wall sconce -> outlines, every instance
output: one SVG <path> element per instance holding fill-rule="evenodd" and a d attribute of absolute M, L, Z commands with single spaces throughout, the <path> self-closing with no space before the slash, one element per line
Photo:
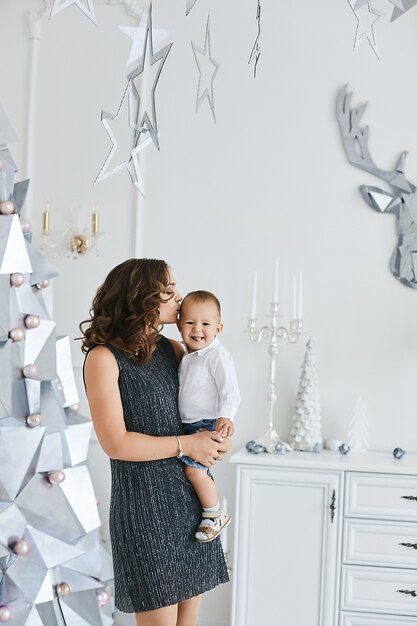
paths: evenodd
<path fill-rule="evenodd" d="M 95 254 L 99 256 L 100 252 L 97 242 L 98 237 L 103 234 L 99 229 L 99 218 L 98 207 L 94 203 L 91 218 L 91 230 L 85 228 L 81 230 L 76 224 L 79 210 L 79 201 L 74 201 L 71 206 L 69 224 L 65 230 L 59 234 L 50 231 L 50 205 L 46 202 L 42 217 L 42 223 L 40 249 L 46 254 L 50 256 L 65 256 L 75 259 L 85 255 L 94 250 Z"/>

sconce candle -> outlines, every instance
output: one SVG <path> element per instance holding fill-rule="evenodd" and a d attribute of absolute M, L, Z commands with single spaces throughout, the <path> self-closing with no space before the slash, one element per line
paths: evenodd
<path fill-rule="evenodd" d="M 45 209 L 42 214 L 42 234 L 46 236 L 49 232 L 49 204 L 45 204 Z"/>
<path fill-rule="evenodd" d="M 92 214 L 92 226 L 91 231 L 94 236 L 96 236 L 99 232 L 99 216 L 97 211 L 95 207 Z"/>
<path fill-rule="evenodd" d="M 252 320 L 256 318 L 256 309 L 257 289 L 257 273 L 255 270 L 253 280 L 252 306 L 251 315 Z"/>
<path fill-rule="evenodd" d="M 299 273 L 298 294 L 298 314 L 297 319 L 302 319 L 302 292 L 303 288 L 302 277 L 302 272 Z"/>
<path fill-rule="evenodd" d="M 274 286 L 273 299 L 273 303 L 277 303 L 278 301 L 278 285 L 279 265 L 279 261 L 277 257 L 275 260 Z"/>
<path fill-rule="evenodd" d="M 292 303 L 292 317 L 293 319 L 297 319 L 297 282 L 296 277 L 297 276 L 293 275 L 293 282 Z"/>

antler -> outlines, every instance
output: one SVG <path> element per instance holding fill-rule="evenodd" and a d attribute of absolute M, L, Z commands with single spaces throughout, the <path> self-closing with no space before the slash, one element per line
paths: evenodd
<path fill-rule="evenodd" d="M 403 152 L 395 169 L 391 171 L 386 171 L 381 169 L 376 166 L 368 150 L 368 142 L 369 126 L 360 127 L 360 121 L 368 103 L 365 103 L 357 108 L 351 107 L 352 93 L 348 93 L 347 88 L 347 84 L 339 91 L 337 102 L 337 118 L 341 131 L 344 146 L 349 162 L 353 165 L 371 173 L 395 187 L 403 191 L 412 192 L 416 189 L 404 176 L 404 162 L 407 152 Z"/>

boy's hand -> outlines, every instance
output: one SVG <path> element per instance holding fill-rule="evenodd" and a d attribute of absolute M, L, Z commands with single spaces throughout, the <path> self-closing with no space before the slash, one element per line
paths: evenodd
<path fill-rule="evenodd" d="M 234 426 L 233 422 L 229 419 L 224 417 L 221 417 L 217 419 L 216 430 L 222 437 L 231 437 L 234 433 Z"/>

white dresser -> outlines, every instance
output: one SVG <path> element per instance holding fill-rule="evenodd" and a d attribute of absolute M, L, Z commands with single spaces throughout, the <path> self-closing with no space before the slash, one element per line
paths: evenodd
<path fill-rule="evenodd" d="M 407 454 L 400 460 L 395 460 L 390 452 L 351 453 L 345 456 L 337 452 L 324 451 L 319 454 L 304 452 L 293 452 L 283 456 L 264 454 L 256 456 L 242 450 L 232 456 L 231 463 L 237 464 L 237 499 L 234 520 L 233 592 L 231 626 L 417 626 L 417 454 Z"/>

